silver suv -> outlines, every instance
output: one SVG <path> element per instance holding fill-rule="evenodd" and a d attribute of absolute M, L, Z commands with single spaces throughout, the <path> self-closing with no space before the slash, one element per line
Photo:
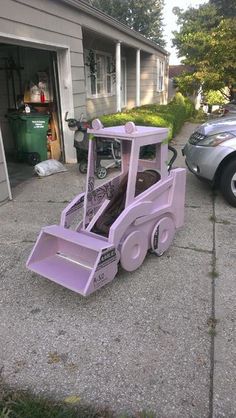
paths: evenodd
<path fill-rule="evenodd" d="M 183 149 L 182 152 L 186 159 L 186 164 L 190 171 L 198 177 L 205 179 L 215 186 L 219 187 L 224 197 L 232 206 L 236 207 L 236 116 L 224 117 L 209 121 L 198 127 L 196 131 L 191 135 L 188 142 Z"/>

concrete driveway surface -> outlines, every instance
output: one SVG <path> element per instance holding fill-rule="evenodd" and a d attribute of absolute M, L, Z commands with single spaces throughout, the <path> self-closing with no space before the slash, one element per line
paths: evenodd
<path fill-rule="evenodd" d="M 35 240 L 42 226 L 59 222 L 60 214 L 66 203 L 84 188 L 85 178 L 79 173 L 77 165 L 72 165 L 67 172 L 41 179 L 35 177 L 13 188 L 14 200 L 0 207 L 1 329 L 0 354 L 2 380 L 9 386 L 28 389 L 60 400 L 72 394 L 80 397 L 81 401 L 92 405 L 107 406 L 119 414 L 123 412 L 134 413 L 140 410 L 152 411 L 157 418 L 201 418 L 236 417 L 236 338 L 235 334 L 236 308 L 235 255 L 236 209 L 229 207 L 220 195 L 213 194 L 207 185 L 200 182 L 191 174 L 187 173 L 186 210 L 185 226 L 176 235 L 173 245 L 160 259 L 149 253 L 142 267 L 132 273 L 120 270 L 115 280 L 87 299 L 26 270 L 25 263 Z M 179 151 L 196 125 L 187 123 L 173 142 Z M 180 151 L 177 165 L 185 166 Z"/>

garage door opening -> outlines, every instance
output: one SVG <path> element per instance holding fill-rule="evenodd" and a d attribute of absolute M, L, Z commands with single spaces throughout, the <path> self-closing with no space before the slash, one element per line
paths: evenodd
<path fill-rule="evenodd" d="M 58 83 L 57 62 L 57 52 L 1 43 L 0 44 L 0 123 L 10 183 L 12 187 L 27 179 L 31 178 L 34 174 L 33 167 L 36 163 L 51 158 L 59 160 L 64 160 L 64 154 L 59 93 Z"/>

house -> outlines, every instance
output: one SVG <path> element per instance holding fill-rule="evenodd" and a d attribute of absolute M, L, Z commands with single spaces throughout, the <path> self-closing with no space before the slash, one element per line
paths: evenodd
<path fill-rule="evenodd" d="M 177 88 L 175 81 L 175 78 L 186 72 L 192 72 L 193 70 L 191 66 L 183 65 L 184 64 L 179 64 L 177 65 L 169 65 L 168 84 L 168 100 L 170 101 L 174 96 L 176 92 L 176 88 Z"/>
<path fill-rule="evenodd" d="M 9 120 L 16 109 L 24 110 L 26 103 L 31 109 L 31 115 L 48 115 L 50 120 L 45 116 L 48 141 L 46 157 L 61 159 L 66 162 L 76 162 L 76 156 L 73 144 L 73 134 L 68 128 L 65 118 L 66 111 L 69 116 L 79 118 L 82 113 L 88 119 L 104 114 L 120 111 L 125 108 L 156 102 L 166 103 L 168 90 L 168 53 L 161 47 L 107 15 L 91 6 L 85 0 L 41 0 L 39 4 L 38 0 L 1 0 L 0 19 L 0 123 L 6 160 L 10 162 L 16 146 Z M 0 201 L 7 196 L 6 170 L 2 170 L 4 163 L 2 153 L 0 148 Z M 41 126 L 36 120 L 34 127 L 43 127 L 41 119 Z"/>
<path fill-rule="evenodd" d="M 188 73 L 190 74 L 194 72 L 194 67 L 189 65 L 170 65 L 169 68 L 168 92 L 168 100 L 170 101 L 174 96 L 178 88 L 175 78 L 180 76 L 184 74 L 184 73 Z M 191 96 L 188 94 L 194 104 L 196 109 L 199 109 L 202 105 L 202 88 L 200 88 L 200 89 L 191 95 Z M 208 109 L 208 106 L 205 108 Z"/>

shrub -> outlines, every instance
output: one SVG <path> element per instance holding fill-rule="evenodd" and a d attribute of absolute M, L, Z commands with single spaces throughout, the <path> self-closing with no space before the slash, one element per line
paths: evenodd
<path fill-rule="evenodd" d="M 194 112 L 194 104 L 187 98 L 183 97 L 181 93 L 177 93 L 171 102 L 166 105 L 154 104 L 140 106 L 124 112 L 106 115 L 99 118 L 105 127 L 122 125 L 129 121 L 133 121 L 135 124 L 139 125 L 161 127 L 165 127 L 169 128 L 169 132 L 168 139 L 171 140 L 180 130 L 186 120 L 193 116 Z"/>
<path fill-rule="evenodd" d="M 210 105 L 218 105 L 226 103 L 226 100 L 222 93 L 218 90 L 209 90 L 208 92 L 204 94 L 204 98 L 205 102 L 209 104 Z"/>

